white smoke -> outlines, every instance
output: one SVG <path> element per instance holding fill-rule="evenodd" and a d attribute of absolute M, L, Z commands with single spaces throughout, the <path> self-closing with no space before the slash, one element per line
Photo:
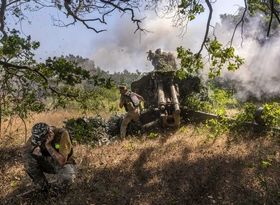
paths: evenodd
<path fill-rule="evenodd" d="M 239 70 L 232 72 L 224 71 L 222 76 L 227 82 L 231 82 L 237 90 L 237 98 L 245 100 L 249 97 L 254 97 L 260 99 L 280 96 L 280 41 L 279 34 L 269 38 L 265 38 L 265 34 L 266 34 L 260 24 L 261 20 L 260 21 L 261 15 L 251 19 L 249 23 L 244 26 L 246 26 L 245 31 L 247 35 L 244 33 L 243 40 L 239 29 L 234 42 L 237 53 L 245 59 L 245 63 Z M 228 33 L 224 30 L 219 31 L 219 38 L 223 40 L 231 36 L 233 29 L 228 29 Z M 249 31 L 250 35 L 248 35 Z"/>
<path fill-rule="evenodd" d="M 158 48 L 171 52 L 176 56 L 176 47 L 183 45 L 190 48 L 197 47 L 201 42 L 202 36 L 202 32 L 199 32 L 200 28 L 193 26 L 192 31 L 183 36 L 180 36 L 182 30 L 174 27 L 172 25 L 171 19 L 161 18 L 157 17 L 155 14 L 147 13 L 148 17 L 144 21 L 142 27 L 146 29 L 146 32 L 137 32 L 133 34 L 135 30 L 135 25 L 131 23 L 130 19 L 126 19 L 127 23 L 122 22 L 122 24 L 118 24 L 111 32 L 107 32 L 103 37 L 102 42 L 94 42 L 94 46 L 98 48 L 93 54 L 92 57 L 96 63 L 98 65 L 102 68 L 111 72 L 122 71 L 126 69 L 130 71 L 134 71 L 137 69 L 140 71 L 145 72 L 153 70 L 151 63 L 147 59 L 147 52 L 150 50 L 154 51 Z"/>
<path fill-rule="evenodd" d="M 187 33 L 183 36 L 179 35 L 183 31 L 172 26 L 172 19 L 159 18 L 153 14 L 145 13 L 147 17 L 142 26 L 150 32 L 138 32 L 133 35 L 135 29 L 135 25 L 131 23 L 129 18 L 125 21 L 116 25 L 112 30 L 103 34 L 102 41 L 94 41 L 93 44 L 97 48 L 92 55 L 92 58 L 98 66 L 105 70 L 112 72 L 119 72 L 125 70 L 147 72 L 153 69 L 152 65 L 147 59 L 147 51 L 159 48 L 172 52 L 176 55 L 176 47 L 181 46 L 186 48 L 190 48 L 193 52 L 197 52 L 202 41 L 205 30 L 205 19 L 200 21 L 199 19 L 189 25 Z M 250 33 L 250 36 L 258 36 L 260 40 L 264 34 L 260 28 L 260 21 L 257 16 L 255 19 L 251 19 L 250 24 L 246 24 L 243 38 L 239 29 L 236 33 L 233 46 L 234 45 L 238 54 L 245 59 L 245 63 L 239 70 L 232 72 L 224 71 L 222 77 L 225 81 L 233 83 L 237 89 L 237 97 L 244 100 L 250 97 L 258 97 L 256 98 L 280 96 L 280 57 L 280 39 L 275 37 L 268 39 L 261 45 L 257 38 L 249 38 L 246 34 Z M 226 44 L 230 41 L 233 31 L 235 25 L 231 24 L 215 30 L 215 34 L 220 40 Z"/>

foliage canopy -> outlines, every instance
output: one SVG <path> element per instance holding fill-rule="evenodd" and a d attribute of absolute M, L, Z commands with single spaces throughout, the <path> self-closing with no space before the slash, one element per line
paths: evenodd
<path fill-rule="evenodd" d="M 39 111 L 45 108 L 42 99 L 51 93 L 60 98 L 62 96 L 73 98 L 81 96 L 81 94 L 75 86 L 84 80 L 89 79 L 93 79 L 89 71 L 83 69 L 74 62 L 70 62 L 64 58 L 48 58 L 45 62 L 41 63 L 36 62 L 34 58 L 34 51 L 40 46 L 40 42 L 35 42 L 31 40 L 31 36 L 24 37 L 7 23 L 13 18 L 18 24 L 27 19 L 27 13 L 34 12 L 47 8 L 60 12 L 66 17 L 63 19 L 54 19 L 54 25 L 65 27 L 79 23 L 92 30 L 97 33 L 105 31 L 108 20 L 112 14 L 129 14 L 131 20 L 136 26 L 136 30 L 145 31 L 141 24 L 142 20 L 139 16 L 139 10 L 148 9 L 167 14 L 172 13 L 175 25 L 186 25 L 188 21 L 194 20 L 197 16 L 207 11 L 208 15 L 205 34 L 198 52 L 194 52 L 189 49 L 181 47 L 177 49 L 178 53 L 178 57 L 181 61 L 181 70 L 177 73 L 183 77 L 190 74 L 196 73 L 204 67 L 204 61 L 201 53 L 204 48 L 209 55 L 210 77 L 218 76 L 224 66 L 229 70 L 236 70 L 243 63 L 243 59 L 236 55 L 232 46 L 225 47 L 219 43 L 218 39 L 212 38 L 209 33 L 213 11 L 214 1 L 206 0 L 169 0 L 164 2 L 157 0 L 148 1 L 146 0 L 119 0 L 115 1 L 99 0 L 57 0 L 53 1 L 33 0 L 2 0 L 0 6 L 0 30 L 1 34 L 0 45 L 0 65 L 1 97 L 1 117 L 4 114 L 19 114 L 22 118 L 27 116 L 28 111 Z M 244 7 L 241 11 L 236 21 L 236 28 L 243 25 L 246 15 L 254 15 L 258 12 L 263 13 L 263 18 L 266 19 L 267 27 L 267 35 L 270 35 L 271 25 L 274 24 L 279 27 L 280 20 L 279 15 L 280 4 L 279 0 L 244 0 Z"/>

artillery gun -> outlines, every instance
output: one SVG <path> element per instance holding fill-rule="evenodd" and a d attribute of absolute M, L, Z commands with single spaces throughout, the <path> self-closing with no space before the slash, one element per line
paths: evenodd
<path fill-rule="evenodd" d="M 132 91 L 137 93 L 143 96 L 145 100 L 144 106 L 145 110 L 140 117 L 140 121 L 144 124 L 149 123 L 159 118 L 164 128 L 170 126 L 175 127 L 179 126 L 180 122 L 180 109 L 179 102 L 178 98 L 179 98 L 178 86 L 174 82 L 174 71 L 166 72 L 160 72 L 152 72 L 145 76 L 139 80 L 132 83 L 131 86 Z"/>
<path fill-rule="evenodd" d="M 196 110 L 191 110 L 187 107 L 184 107 L 182 101 L 193 93 L 198 93 L 201 95 L 203 87 L 199 78 L 197 77 L 188 77 L 181 80 L 176 75 L 176 67 L 175 58 L 169 53 L 162 52 L 158 48 L 155 53 L 148 51 L 148 59 L 151 60 L 155 68 L 154 70 L 131 84 L 131 90 L 141 95 L 145 100 L 144 110 L 140 116 L 140 121 L 143 129 L 160 125 L 164 128 L 169 127 L 179 127 L 182 118 L 186 121 L 199 122 L 206 121 L 212 119 L 220 119 L 220 116 L 217 115 Z M 245 125 L 249 128 L 260 129 L 264 129 L 264 124 L 260 119 L 263 110 L 257 110 L 256 117 L 254 122 L 246 122 Z M 279 132 L 280 128 L 270 128 L 273 130 Z M 228 120 L 234 121 L 234 119 L 228 118 Z"/>
<path fill-rule="evenodd" d="M 140 116 L 140 120 L 141 124 L 145 127 L 149 127 L 159 123 L 163 128 L 169 127 L 178 127 L 180 124 L 180 120 L 183 108 L 180 105 L 180 100 L 185 98 L 188 95 L 193 92 L 199 92 L 200 88 L 200 79 L 197 77 L 189 77 L 185 79 L 181 80 L 176 76 L 176 65 L 174 56 L 170 53 L 162 52 L 158 48 L 153 54 L 150 50 L 148 53 L 148 59 L 151 60 L 155 68 L 154 71 L 147 74 L 140 79 L 135 81 L 131 84 L 131 90 L 141 95 L 145 99 L 144 110 Z"/>
<path fill-rule="evenodd" d="M 137 122 L 131 121 L 127 128 L 127 134 L 138 134 L 149 130 L 155 128 L 157 129 L 159 125 L 164 128 L 172 127 L 176 128 L 181 124 L 181 120 L 189 122 L 201 122 L 213 119 L 221 120 L 221 117 L 217 115 L 196 110 L 192 110 L 188 107 L 183 106 L 183 101 L 196 92 L 201 99 L 206 99 L 208 94 L 198 77 L 188 77 L 183 79 L 179 79 L 176 74 L 177 70 L 176 67 L 175 58 L 169 53 L 162 53 L 158 51 L 154 53 L 150 52 L 148 56 L 155 68 L 153 71 L 146 74 L 139 80 L 132 82 L 131 86 L 131 90 L 142 96 L 145 100 L 144 107 Z M 71 119 L 65 122 L 66 127 L 73 136 L 76 136 L 79 142 L 84 142 L 96 145 L 108 144 L 119 136 L 121 123 L 123 119 L 124 115 L 115 115 L 106 121 L 99 117 Z M 280 134 L 280 127 L 267 127 L 262 119 L 263 109 L 259 108 L 256 112 L 254 121 L 248 122 L 244 122 L 243 126 L 251 130 L 262 131 L 272 131 L 275 133 Z M 234 122 L 235 119 L 227 117 L 228 122 Z"/>

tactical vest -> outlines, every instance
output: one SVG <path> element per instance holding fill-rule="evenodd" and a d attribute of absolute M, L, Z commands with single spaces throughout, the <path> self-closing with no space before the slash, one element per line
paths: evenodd
<path fill-rule="evenodd" d="M 139 107 L 140 101 L 136 95 L 136 94 L 130 91 L 129 91 L 125 93 L 124 96 L 124 106 L 126 111 L 129 111 L 128 106 L 128 104 L 130 104 L 134 107 L 131 107 L 134 109 L 138 107 Z"/>

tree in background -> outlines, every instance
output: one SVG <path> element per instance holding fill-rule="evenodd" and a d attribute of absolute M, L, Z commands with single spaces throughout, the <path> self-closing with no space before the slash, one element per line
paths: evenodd
<path fill-rule="evenodd" d="M 199 50 L 195 52 L 185 48 L 178 48 L 178 57 L 184 62 L 183 58 L 192 58 L 192 61 L 196 61 L 194 71 L 202 70 L 202 67 L 200 63 L 203 59 L 201 54 L 204 49 L 209 56 L 209 64 L 210 70 L 209 77 L 214 77 L 220 74 L 222 67 L 226 67 L 230 70 L 236 70 L 244 62 L 240 57 L 236 55 L 232 43 L 237 27 L 244 27 L 244 23 L 248 15 L 253 16 L 260 12 L 265 20 L 266 31 L 266 35 L 269 36 L 272 29 L 278 27 L 280 22 L 279 13 L 280 4 L 279 0 L 244 0 L 244 6 L 235 22 L 235 28 L 233 32 L 230 45 L 226 47 L 221 44 L 217 39 L 210 34 L 212 16 L 214 11 L 212 5 L 217 1 L 205 0 L 169 0 L 164 2 L 157 0 L 148 1 L 146 0 L 118 0 L 114 1 L 100 0 L 54 0 L 50 1 L 36 0 L 2 0 L 0 8 L 0 30 L 5 37 L 8 31 L 13 28 L 8 27 L 7 20 L 12 17 L 16 19 L 20 22 L 27 19 L 27 13 L 37 11 L 46 8 L 53 9 L 62 13 L 66 17 L 63 19 L 57 19 L 53 17 L 54 24 L 57 26 L 66 27 L 78 23 L 82 24 L 87 28 L 92 30 L 97 33 L 106 31 L 107 22 L 111 15 L 116 13 L 123 14 L 127 13 L 130 17 L 131 21 L 136 24 L 136 31 L 145 31 L 141 24 L 142 20 L 139 15 L 139 11 L 146 9 L 153 10 L 159 13 L 173 15 L 173 20 L 176 26 L 186 26 L 188 22 L 193 20 L 200 14 L 208 11 L 207 25 L 206 23 L 205 34 Z M 189 72 L 186 64 L 182 63 L 181 75 Z"/>
<path fill-rule="evenodd" d="M 30 112 L 39 112 L 45 110 L 45 101 L 49 96 L 60 98 L 63 96 L 68 98 L 77 99 L 78 95 L 77 90 L 73 89 L 75 85 L 80 84 L 82 81 L 91 77 L 89 72 L 61 57 L 59 58 L 49 58 L 43 63 L 37 63 L 34 59 L 34 51 L 40 46 L 39 42 L 32 41 L 30 35 L 26 38 L 20 37 L 18 31 L 12 30 L 0 40 L 0 111 L 0 120 L 4 116 L 12 116 L 16 115 L 23 119 L 27 117 Z"/>
<path fill-rule="evenodd" d="M 9 25 L 8 20 L 13 18 L 19 23 L 28 19 L 26 14 L 46 8 L 53 9 L 62 13 L 66 17 L 63 19 L 54 19 L 54 25 L 65 27 L 79 23 L 92 30 L 97 33 L 106 31 L 107 21 L 110 15 L 116 13 L 123 14 L 127 13 L 130 17 L 131 21 L 137 25 L 135 31 L 145 31 L 141 24 L 142 20 L 138 15 L 138 10 L 148 9 L 167 14 L 173 14 L 173 19 L 176 26 L 185 25 L 195 19 L 197 15 L 208 11 L 208 15 L 204 38 L 203 37 L 200 49 L 196 53 L 183 47 L 178 47 L 178 57 L 181 61 L 181 68 L 177 73 L 182 77 L 199 71 L 205 66 L 202 51 L 209 55 L 208 63 L 210 68 L 209 77 L 213 78 L 221 74 L 221 69 L 226 66 L 228 70 L 236 70 L 243 63 L 243 59 L 236 55 L 231 43 L 225 48 L 215 37 L 211 37 L 210 33 L 212 16 L 214 11 L 212 6 L 216 1 L 204 0 L 169 0 L 164 2 L 157 0 L 117 0 L 115 1 L 99 0 L 1 0 L 0 9 L 0 30 L 1 34 L 0 47 L 0 72 L 1 90 L 0 117 L 3 113 L 18 114 L 21 118 L 25 117 L 28 111 L 43 109 L 43 104 L 38 100 L 38 96 L 45 96 L 49 93 L 55 94 L 61 100 L 61 96 L 73 98 L 81 96 L 77 90 L 75 85 L 79 84 L 85 79 L 90 79 L 90 72 L 80 67 L 74 62 L 68 61 L 64 58 L 49 58 L 43 63 L 39 63 L 34 60 L 34 52 L 39 46 L 39 42 L 33 42 L 30 36 L 26 37 L 22 37 L 19 32 L 14 30 L 13 25 Z M 246 15 L 255 15 L 259 12 L 263 13 L 264 25 L 267 25 L 266 35 L 269 36 L 272 29 L 278 30 L 280 21 L 279 16 L 279 0 L 244 0 L 244 8 L 235 22 L 235 28 L 232 37 L 233 40 L 237 28 L 244 25 Z"/>

